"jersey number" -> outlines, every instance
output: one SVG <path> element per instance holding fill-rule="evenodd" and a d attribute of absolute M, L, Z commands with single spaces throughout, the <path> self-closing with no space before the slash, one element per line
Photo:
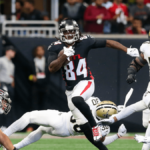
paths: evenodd
<path fill-rule="evenodd" d="M 73 126 L 74 131 L 78 132 L 82 132 L 82 131 L 79 126 L 80 125 L 76 124 Z M 73 116 L 71 116 L 70 121 L 72 123 L 76 123 L 76 119 L 73 118 Z"/>
<path fill-rule="evenodd" d="M 65 64 L 64 68 L 66 71 L 66 79 L 69 80 L 76 80 L 76 76 L 78 76 L 83 75 L 85 79 L 87 76 L 87 67 L 86 60 L 84 57 L 83 59 L 79 59 L 79 61 L 76 71 L 75 70 L 74 62 L 72 61 L 70 61 L 66 66 Z"/>

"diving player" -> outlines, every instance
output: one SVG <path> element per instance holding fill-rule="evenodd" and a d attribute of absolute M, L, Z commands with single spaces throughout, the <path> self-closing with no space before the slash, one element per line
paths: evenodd
<path fill-rule="evenodd" d="M 112 40 L 108 40 L 91 38 L 90 36 L 82 36 L 79 30 L 79 27 L 75 20 L 68 19 L 62 21 L 59 26 L 59 35 L 60 39 L 57 41 L 51 44 L 48 48 L 49 55 L 48 60 L 49 70 L 51 73 L 56 72 L 60 69 L 62 69 L 63 73 L 63 77 L 66 83 L 66 92 L 68 103 L 69 108 L 76 120 L 78 120 L 79 124 L 83 126 L 84 126 L 83 131 L 85 135 L 88 139 L 91 138 L 88 134 L 89 130 L 92 128 L 93 135 L 94 141 L 99 141 L 101 137 L 100 129 L 97 125 L 95 120 L 94 119 L 88 106 L 85 102 L 88 98 L 90 98 L 94 91 L 95 86 L 94 85 L 94 79 L 88 66 L 87 59 L 88 53 L 91 49 L 108 47 L 117 49 L 121 50 L 125 52 L 129 55 L 134 57 L 139 56 L 139 51 L 135 48 L 128 48 L 117 42 Z M 98 142 L 99 146 L 102 150 L 106 150 L 106 146 L 105 148 L 101 143 L 102 142 Z M 61 50 L 63 50 L 63 54 L 58 57 L 58 53 L 59 54 Z M 69 62 L 66 66 L 66 58 Z"/>
<path fill-rule="evenodd" d="M 6 129 L 4 132 L 7 136 L 9 136 L 13 133 L 21 130 L 25 128 L 28 124 L 32 123 L 36 124 L 41 125 L 38 129 L 29 134 L 27 137 L 17 144 L 13 145 L 18 149 L 19 149 L 39 140 L 42 136 L 42 135 L 47 133 L 51 135 L 62 137 L 72 136 L 77 135 L 82 135 L 82 129 L 75 118 L 73 117 L 71 112 L 60 112 L 56 110 L 46 110 L 44 111 L 35 111 L 29 112 L 25 114 Z M 98 123 L 100 119 L 106 118 L 112 115 L 117 113 L 117 108 L 115 104 L 113 102 L 109 101 L 102 101 L 102 102 L 96 97 L 90 97 L 86 102 L 89 106 L 95 120 Z M 102 140 L 104 145 L 107 145 L 111 143 L 125 134 L 126 134 L 126 129 L 124 125 L 123 124 L 119 127 L 118 132 L 117 134 L 107 137 L 106 136 L 110 131 L 110 127 L 108 126 L 104 126 L 101 124 L 98 126 L 100 126 L 102 133 Z M 96 144 L 92 138 L 94 144 Z"/>
<path fill-rule="evenodd" d="M 127 107 L 119 113 L 118 114 L 113 116 L 108 119 L 105 119 L 101 121 L 105 124 L 111 124 L 122 119 L 127 117 L 135 112 L 142 111 L 143 111 L 143 123 L 145 125 L 146 122 L 147 124 L 147 128 L 145 136 L 147 137 L 150 136 L 150 116 L 145 114 L 147 111 L 147 109 L 150 109 L 150 83 L 149 81 L 147 89 L 143 96 L 142 100 L 138 102 Z M 135 58 L 131 63 L 128 69 L 128 75 L 127 82 L 130 84 L 134 82 L 135 82 L 135 77 L 137 72 L 146 64 L 148 64 L 149 68 L 149 71 L 150 71 L 150 41 L 146 41 L 141 45 L 140 50 L 141 52 L 140 57 Z M 150 148 L 150 144 L 144 144 L 142 148 L 142 150 L 149 150 Z M 150 30 L 149 32 L 149 40 L 150 38 Z M 149 76 L 150 76 L 150 72 L 149 72 Z M 142 110 L 146 110 L 144 111 Z M 145 117 L 147 118 L 144 118 Z"/>
<path fill-rule="evenodd" d="M 10 102 L 11 104 L 11 98 L 10 100 L 8 92 L 5 91 L 0 89 L 0 114 L 8 114 L 11 108 Z M 4 146 L 7 150 L 16 150 L 16 149 L 13 145 L 8 137 L 0 130 L 0 144 Z"/>

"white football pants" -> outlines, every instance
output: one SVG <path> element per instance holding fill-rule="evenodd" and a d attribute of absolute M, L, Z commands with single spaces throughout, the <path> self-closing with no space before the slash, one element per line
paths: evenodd
<path fill-rule="evenodd" d="M 67 91 L 66 89 L 66 92 L 65 92 L 67 96 L 68 104 L 68 106 L 70 110 L 75 118 L 77 120 L 78 124 L 84 124 L 88 122 L 86 118 L 84 116 L 79 110 L 79 109 L 75 107 L 72 101 L 72 98 L 77 96 L 81 96 L 85 101 L 91 97 L 94 92 L 95 88 L 94 80 L 83 80 L 81 81 L 76 85 L 72 91 Z"/>

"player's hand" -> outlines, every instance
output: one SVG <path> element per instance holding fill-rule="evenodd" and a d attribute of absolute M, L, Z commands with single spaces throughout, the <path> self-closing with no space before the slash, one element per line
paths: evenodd
<path fill-rule="evenodd" d="M 129 74 L 126 81 L 127 81 L 128 84 L 130 84 L 136 81 L 135 79 L 135 75 L 133 74 Z"/>
<path fill-rule="evenodd" d="M 120 112 L 125 108 L 124 105 L 119 105 L 117 106 L 118 114 Z"/>
<path fill-rule="evenodd" d="M 127 130 L 124 125 L 125 124 L 121 124 L 121 125 L 118 130 L 118 134 L 117 134 L 119 138 L 125 135 L 127 131 Z"/>
<path fill-rule="evenodd" d="M 114 123 L 114 121 L 113 117 L 108 118 L 110 119 L 102 119 L 100 122 L 104 125 L 109 125 Z"/>
<path fill-rule="evenodd" d="M 106 125 L 100 125 L 101 131 L 102 136 L 105 137 L 108 133 L 109 135 L 110 129 L 110 127 Z"/>
<path fill-rule="evenodd" d="M 139 135 L 135 135 L 134 139 L 139 143 L 149 143 L 150 141 L 150 139 L 147 137 L 146 137 Z"/>
<path fill-rule="evenodd" d="M 64 46 L 63 48 L 64 52 L 64 54 L 68 57 L 73 56 L 75 52 L 72 47 L 71 45 L 69 48 L 68 48 Z"/>
<path fill-rule="evenodd" d="M 139 57 L 139 52 L 137 48 L 133 48 L 129 47 L 131 48 L 127 48 L 127 54 L 131 56 L 132 57 Z"/>

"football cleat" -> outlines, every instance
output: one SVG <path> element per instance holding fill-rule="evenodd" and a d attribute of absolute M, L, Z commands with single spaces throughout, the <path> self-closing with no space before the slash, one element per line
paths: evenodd
<path fill-rule="evenodd" d="M 99 126 L 96 126 L 92 128 L 93 136 L 94 141 L 96 142 L 100 141 L 101 137 L 102 137 L 101 130 Z"/>

